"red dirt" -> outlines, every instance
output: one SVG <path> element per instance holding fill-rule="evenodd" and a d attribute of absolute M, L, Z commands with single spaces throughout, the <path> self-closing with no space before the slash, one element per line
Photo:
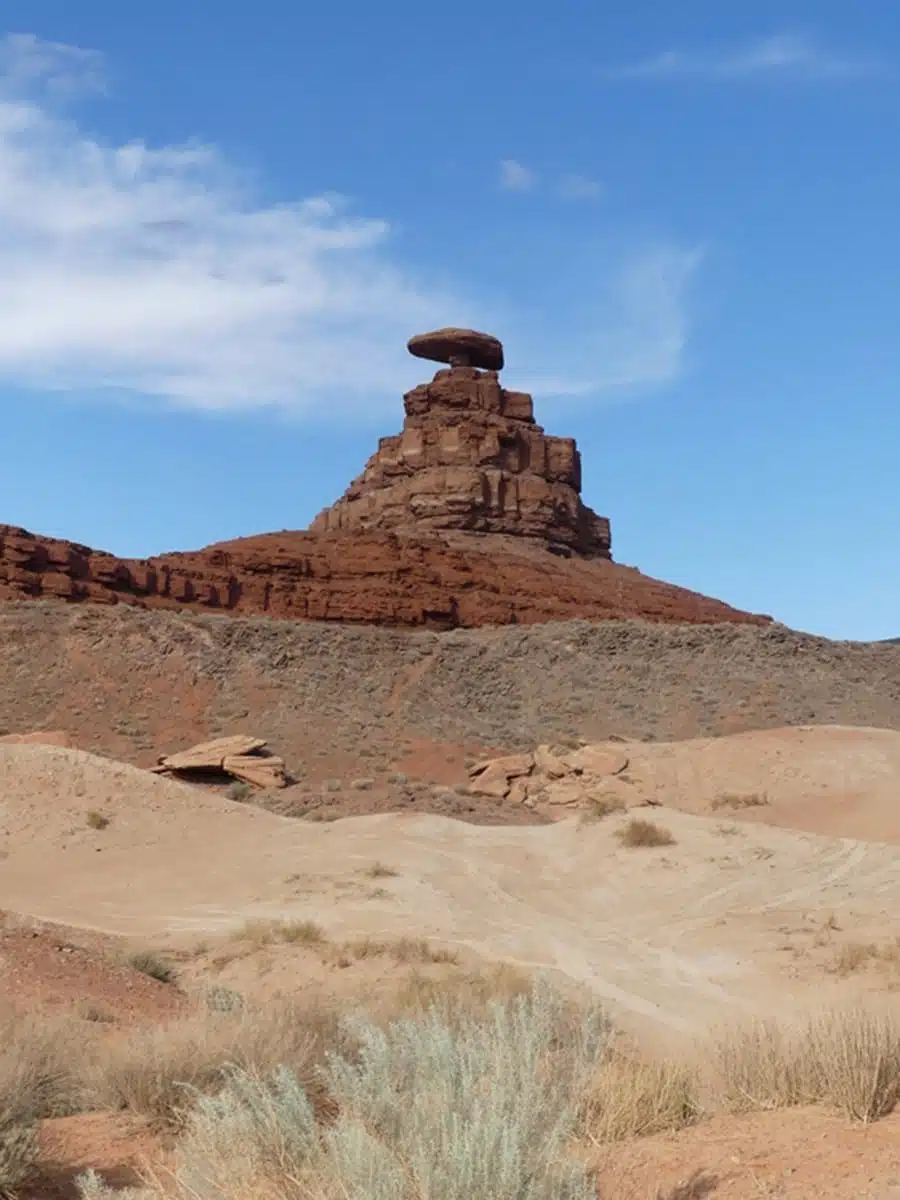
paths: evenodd
<path fill-rule="evenodd" d="M 17 1010 L 43 1009 L 80 1015 L 87 1020 L 114 1023 L 127 1023 L 165 1020 L 184 1010 L 187 999 L 174 985 L 163 983 L 120 961 L 114 939 L 31 920 L 19 920 L 7 914 L 0 924 L 0 1003 Z"/>

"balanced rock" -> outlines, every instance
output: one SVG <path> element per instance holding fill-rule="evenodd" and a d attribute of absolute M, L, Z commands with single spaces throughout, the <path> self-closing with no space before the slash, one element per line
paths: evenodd
<path fill-rule="evenodd" d="M 394 532 L 407 535 L 463 533 L 506 535 L 560 554 L 609 559 L 611 555 L 610 523 L 581 502 L 581 459 L 574 439 L 549 436 L 534 420 L 532 396 L 501 387 L 495 371 L 482 371 L 472 363 L 502 362 L 502 345 L 486 335 L 460 330 L 444 330 L 412 339 L 410 347 L 422 347 L 431 357 L 459 359 L 467 347 L 470 365 L 456 365 L 438 371 L 431 382 L 416 387 L 404 395 L 405 418 L 402 433 L 380 440 L 378 449 L 338 502 L 318 515 L 309 530 L 315 533 L 351 533 Z"/>
<path fill-rule="evenodd" d="M 416 357 L 457 366 L 469 366 L 490 371 L 501 371 L 504 365 L 503 344 L 494 336 L 472 330 L 453 327 L 447 327 L 432 332 L 416 335 L 410 339 L 407 345 L 410 353 Z"/>

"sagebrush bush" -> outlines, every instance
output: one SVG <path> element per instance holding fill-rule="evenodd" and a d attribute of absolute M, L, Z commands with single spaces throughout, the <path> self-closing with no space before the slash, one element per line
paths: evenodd
<path fill-rule="evenodd" d="M 331 1054 L 324 1075 L 337 1117 L 323 1128 L 317 1125 L 314 1108 L 295 1074 L 283 1066 L 267 1077 L 240 1067 L 228 1068 L 226 1085 L 213 1097 L 197 1096 L 177 1156 L 174 1178 L 178 1196 L 195 1200 L 245 1200 L 247 1196 L 340 1197 L 352 1200 L 461 1200 L 515 1197 L 519 1200 L 594 1200 L 595 1185 L 585 1164 L 566 1154 L 578 1114 L 578 1103 L 608 1050 L 611 1026 L 599 1008 L 591 1007 L 574 1023 L 571 1009 L 548 984 L 539 983 L 533 990 L 506 1003 L 496 1001 L 479 1017 L 463 1013 L 452 1023 L 436 1008 L 418 1020 L 398 1020 L 381 1029 L 361 1016 L 344 1022 L 344 1037 L 357 1048 L 352 1055 Z"/>

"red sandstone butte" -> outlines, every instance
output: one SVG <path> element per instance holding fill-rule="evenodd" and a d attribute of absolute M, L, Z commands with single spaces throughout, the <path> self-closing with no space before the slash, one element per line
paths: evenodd
<path fill-rule="evenodd" d="M 571 619 L 641 618 L 653 621 L 700 623 L 768 623 L 770 618 L 740 611 L 716 600 L 646 577 L 637 570 L 611 562 L 610 522 L 582 504 L 580 457 L 573 439 L 550 437 L 534 422 L 532 397 L 502 388 L 496 370 L 479 370 L 472 360 L 502 362 L 502 345 L 487 335 L 454 329 L 421 336 L 420 354 L 446 355 L 453 364 L 404 396 L 406 417 L 401 433 L 386 438 L 344 495 L 315 519 L 308 531 L 266 534 L 217 544 L 195 552 L 166 554 L 146 560 L 127 560 L 83 546 L 0 525 L 0 600 L 38 598 L 341 622 L 444 629 Z"/>

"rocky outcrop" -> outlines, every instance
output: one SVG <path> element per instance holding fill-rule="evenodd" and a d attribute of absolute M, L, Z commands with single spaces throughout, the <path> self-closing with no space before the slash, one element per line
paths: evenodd
<path fill-rule="evenodd" d="M 534 752 L 497 757 L 477 763 L 470 769 L 470 791 L 475 795 L 510 800 L 553 817 L 567 817 L 572 809 L 586 809 L 599 815 L 647 802 L 631 795 L 626 770 L 630 759 L 621 745 L 578 743 L 565 745 L 539 745 Z"/>
<path fill-rule="evenodd" d="M 401 434 L 380 439 L 378 449 L 338 502 L 319 515 L 310 527 L 312 532 L 370 533 L 386 531 L 416 535 L 453 531 L 500 534 L 531 540 L 558 554 L 605 558 L 611 557 L 610 523 L 581 503 L 581 460 L 574 439 L 548 436 L 534 420 L 532 396 L 501 388 L 496 371 L 480 371 L 475 366 L 455 365 L 437 372 L 432 381 L 408 392 L 404 398 L 406 417 Z M 467 357 L 487 362 L 492 354 L 476 340 L 487 335 L 447 330 L 421 336 L 432 353 L 459 360 L 468 337 L 474 340 Z M 498 354 L 494 360 L 502 362 L 502 346 Z"/>
<path fill-rule="evenodd" d="M 233 614 L 441 629 L 561 620 L 631 618 L 688 623 L 767 622 L 771 619 L 738 611 L 716 600 L 657 581 L 611 561 L 609 522 L 581 503 L 581 462 L 574 440 L 547 436 L 535 422 L 531 395 L 502 388 L 496 372 L 503 363 L 503 347 L 496 338 L 468 330 L 446 329 L 411 339 L 413 353 L 452 364 L 404 396 L 406 417 L 401 434 L 386 438 L 341 499 L 318 516 L 308 531 L 267 534 L 145 560 L 126 560 L 79 544 L 41 537 L 19 528 L 0 525 L 0 600 L 29 598 L 216 611 Z"/>

